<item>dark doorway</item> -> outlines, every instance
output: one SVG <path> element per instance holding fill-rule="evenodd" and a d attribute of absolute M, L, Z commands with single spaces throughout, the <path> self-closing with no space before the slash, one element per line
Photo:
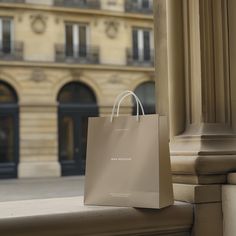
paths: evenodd
<path fill-rule="evenodd" d="M 15 90 L 8 84 L 0 80 L 0 178 L 16 178 L 17 176 L 18 153 L 19 153 L 18 149 L 19 137 L 18 132 L 19 128 L 18 121 L 18 99 Z"/>
<path fill-rule="evenodd" d="M 155 114 L 155 106 L 156 102 L 155 95 L 155 84 L 153 81 L 149 81 L 141 84 L 135 89 L 135 93 L 139 98 L 144 108 L 145 114 Z M 133 99 L 133 116 L 134 114 L 135 116 L 137 107 L 136 108 L 136 103 Z M 139 110 L 140 112 L 142 111 L 140 110 Z"/>
<path fill-rule="evenodd" d="M 85 171 L 86 159 L 87 133 L 88 117 L 98 116 L 98 108 L 95 94 L 88 86 L 82 83 L 78 82 L 72 82 L 67 84 L 63 87 L 59 93 L 58 97 L 59 107 L 58 111 L 59 121 L 59 160 L 61 164 L 62 172 L 62 176 L 71 175 L 84 175 Z"/>

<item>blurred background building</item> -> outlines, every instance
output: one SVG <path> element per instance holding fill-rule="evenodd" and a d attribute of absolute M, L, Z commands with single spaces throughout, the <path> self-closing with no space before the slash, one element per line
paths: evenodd
<path fill-rule="evenodd" d="M 61 176 L 62 175 L 84 175 L 86 150 L 87 118 L 91 116 L 104 116 L 110 114 L 113 102 L 118 93 L 128 89 L 136 92 L 144 104 L 146 113 L 155 113 L 154 82 L 154 61 L 152 0 L 23 0 L 0 0 L 0 178 Z M 135 107 L 130 99 L 123 106 L 121 113 L 125 114 L 135 112 Z"/>

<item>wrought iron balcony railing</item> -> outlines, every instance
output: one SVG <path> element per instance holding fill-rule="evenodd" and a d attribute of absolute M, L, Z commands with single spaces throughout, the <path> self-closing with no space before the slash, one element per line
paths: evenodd
<path fill-rule="evenodd" d="M 154 66 L 154 50 L 150 50 L 146 51 L 144 50 L 140 50 L 134 51 L 133 49 L 127 48 L 126 51 L 127 61 L 127 65 L 140 66 Z"/>
<path fill-rule="evenodd" d="M 16 41 L 12 41 L 10 42 L 0 42 L 0 60 L 22 60 L 23 58 L 23 42 Z"/>
<path fill-rule="evenodd" d="M 152 5 L 150 4 L 144 5 L 146 4 L 141 4 L 137 1 L 129 0 L 125 0 L 125 11 L 128 12 L 135 13 L 152 14 L 153 12 Z M 148 0 L 150 1 L 152 0 Z"/>
<path fill-rule="evenodd" d="M 55 47 L 55 58 L 56 62 L 66 62 L 71 63 L 90 64 L 99 64 L 99 48 L 94 46 L 89 46 L 87 45 L 83 47 L 78 48 L 78 49 L 76 52 L 73 48 L 67 47 L 65 46 L 67 45 L 60 44 L 56 44 Z"/>
<path fill-rule="evenodd" d="M 54 4 L 55 6 L 68 7 L 75 7 L 82 8 L 99 9 L 100 7 L 100 1 L 98 0 L 54 0 Z"/>

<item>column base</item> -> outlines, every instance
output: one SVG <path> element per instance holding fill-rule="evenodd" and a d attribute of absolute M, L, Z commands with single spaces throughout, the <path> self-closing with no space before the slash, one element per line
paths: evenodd
<path fill-rule="evenodd" d="M 199 126 L 190 125 L 184 133 L 173 138 L 170 144 L 172 173 L 173 173 L 177 182 L 186 183 L 208 184 L 215 183 L 224 183 L 226 179 L 226 174 L 236 170 L 236 135 L 232 132 L 231 127 L 224 125 L 212 123 L 214 124 L 202 124 Z"/>
<path fill-rule="evenodd" d="M 18 167 L 18 177 L 21 178 L 36 178 L 55 177 L 60 177 L 61 175 L 61 167 L 59 162 L 22 162 L 24 163 L 20 163 Z"/>

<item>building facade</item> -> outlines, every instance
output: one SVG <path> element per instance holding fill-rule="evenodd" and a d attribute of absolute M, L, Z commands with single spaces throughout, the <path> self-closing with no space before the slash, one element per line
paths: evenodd
<path fill-rule="evenodd" d="M 104 116 L 109 115 L 116 95 L 124 90 L 136 91 L 144 103 L 147 114 L 154 112 L 154 61 L 152 1 L 142 0 L 131 1 L 119 0 L 105 0 L 101 1 L 87 0 L 14 0 L 10 1 L 0 0 L 0 178 L 19 177 L 39 177 L 69 175 L 84 175 L 86 148 L 87 116 Z M 132 100 L 127 100 L 120 113 L 131 113 L 133 108 Z"/>

